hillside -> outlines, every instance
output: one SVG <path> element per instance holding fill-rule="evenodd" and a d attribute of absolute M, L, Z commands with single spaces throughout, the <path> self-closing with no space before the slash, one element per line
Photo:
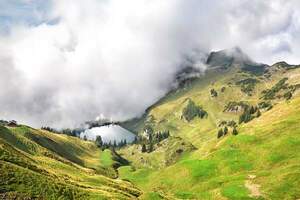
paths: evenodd
<path fill-rule="evenodd" d="M 15 127 L 8 127 L 0 126 L 0 199 L 98 199 L 135 199 L 141 192 L 129 182 L 114 179 L 117 175 L 113 167 L 115 162 L 111 153 L 109 150 L 101 151 L 94 143 L 81 140 L 77 138 L 34 129 L 22 125 Z"/>
<path fill-rule="evenodd" d="M 157 144 L 151 152 L 141 153 L 141 146 L 129 147 L 120 151 L 123 156 L 131 162 L 132 166 L 120 167 L 119 172 L 121 177 L 134 183 L 145 192 L 141 199 L 300 199 L 299 183 L 300 175 L 300 128 L 299 124 L 300 116 L 300 70 L 299 66 L 289 65 L 284 62 L 277 63 L 271 66 L 256 63 L 252 61 L 238 49 L 227 51 L 213 52 L 207 61 L 208 67 L 206 73 L 198 78 L 187 80 L 173 91 L 147 110 L 146 114 L 141 119 L 135 119 L 124 124 L 128 128 L 143 135 L 146 127 L 151 127 L 154 133 L 161 131 L 170 131 L 171 136 L 163 142 Z M 195 148 L 185 148 L 180 146 L 172 145 L 174 139 L 183 141 L 182 144 L 188 144 Z M 169 159 L 163 152 L 176 157 L 176 161 L 168 165 L 164 165 Z M 208 113 L 206 117 L 199 117 L 199 109 Z"/>
<path fill-rule="evenodd" d="M 115 151 L 107 149 L 103 151 L 92 142 L 69 136 L 31 128 L 23 125 L 11 126 L 4 124 L 0 125 L 0 199 L 143 199 L 147 200 L 168 199 L 188 199 L 239 200 L 254 199 L 295 200 L 300 198 L 300 66 L 280 62 L 270 66 L 254 62 L 238 48 L 210 53 L 206 62 L 207 68 L 204 74 L 189 66 L 177 74 L 176 79 L 178 86 L 153 105 L 148 108 L 143 116 L 118 124 L 138 135 L 137 141 Z M 129 161 L 129 165 L 124 165 L 123 160 Z"/>

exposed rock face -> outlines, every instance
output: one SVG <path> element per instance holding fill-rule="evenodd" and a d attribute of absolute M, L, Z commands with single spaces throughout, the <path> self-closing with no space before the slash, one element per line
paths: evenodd
<path fill-rule="evenodd" d="M 259 75 L 263 74 L 266 69 L 268 65 L 257 63 L 253 61 L 244 53 L 242 51 L 240 48 L 236 47 L 236 48 L 214 52 L 211 52 L 207 59 L 206 64 L 211 68 L 227 69 L 230 68 L 234 66 L 241 68 L 241 69 L 246 71 L 251 72 L 254 74 Z"/>

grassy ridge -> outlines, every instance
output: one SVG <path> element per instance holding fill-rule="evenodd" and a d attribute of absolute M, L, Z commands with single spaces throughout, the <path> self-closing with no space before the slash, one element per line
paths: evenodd
<path fill-rule="evenodd" d="M 133 150 L 129 148 L 125 157 L 132 162 L 133 167 L 123 167 L 119 169 L 120 176 L 134 183 L 145 192 L 141 198 L 146 199 L 271 199 L 300 199 L 300 191 L 298 186 L 300 182 L 300 142 L 300 100 L 299 91 L 295 92 L 292 99 L 287 101 L 281 97 L 279 92 L 272 101 L 273 109 L 266 111 L 262 111 L 262 116 L 254 119 L 248 123 L 239 125 L 237 137 L 230 134 L 217 140 L 218 124 L 224 120 L 233 120 L 237 122 L 242 111 L 232 112 L 224 112 L 224 108 L 228 103 L 233 101 L 237 102 L 242 101 L 246 102 L 250 105 L 256 105 L 262 101 L 262 91 L 271 88 L 284 77 L 288 78 L 288 84 L 299 84 L 300 69 L 287 70 L 276 70 L 271 77 L 256 76 L 233 68 L 222 73 L 210 72 L 204 77 L 193 82 L 191 86 L 170 94 L 159 102 L 149 110 L 148 114 L 154 121 L 154 129 L 159 130 L 169 129 L 172 135 L 179 137 L 197 147 L 197 151 L 192 151 L 183 156 L 174 164 L 161 168 L 148 168 L 142 166 L 135 160 L 154 156 L 157 152 L 142 154 L 130 154 Z M 203 119 L 195 119 L 188 123 L 181 119 L 182 110 L 186 106 L 188 98 L 208 112 L 208 117 Z M 251 87 L 251 96 L 240 83 L 250 78 L 257 80 Z M 211 89 L 215 89 L 218 93 L 218 97 L 213 97 L 209 94 Z M 225 90 L 220 92 L 224 86 Z M 160 162 L 152 159 L 153 162 Z"/>
<path fill-rule="evenodd" d="M 11 128 L 0 126 L 0 188 L 1 198 L 8 199 L 14 199 L 16 196 L 22 198 L 64 199 L 133 199 L 141 193 L 131 183 L 110 178 L 116 176 L 113 166 L 114 162 L 109 151 L 102 151 L 97 148 L 94 143 L 83 141 L 77 138 L 55 134 L 45 131 L 37 130 L 24 126 Z"/>

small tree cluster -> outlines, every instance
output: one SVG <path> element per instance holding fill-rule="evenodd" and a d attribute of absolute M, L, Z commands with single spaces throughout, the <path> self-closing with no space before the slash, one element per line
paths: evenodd
<path fill-rule="evenodd" d="M 224 112 L 237 112 L 241 109 L 245 109 L 244 110 L 248 108 L 249 106 L 250 105 L 246 102 L 240 101 L 241 102 L 230 101 L 232 102 L 228 102 L 223 111 Z"/>
<path fill-rule="evenodd" d="M 228 134 L 228 129 L 226 125 L 224 128 L 219 129 L 217 136 L 219 138 Z"/>
<path fill-rule="evenodd" d="M 251 96 L 253 91 L 254 91 L 256 85 L 259 81 L 257 79 L 251 78 L 247 78 L 245 79 L 244 79 L 240 81 L 236 82 L 236 85 L 240 85 L 241 87 L 241 91 L 245 93 L 249 96 Z"/>
<path fill-rule="evenodd" d="M 288 78 L 284 78 L 282 79 L 275 84 L 271 89 L 269 89 L 262 91 L 262 96 L 263 94 L 262 98 L 265 100 L 270 100 L 275 99 L 277 93 L 281 90 L 289 89 L 288 83 L 285 82 L 289 79 Z"/>
<path fill-rule="evenodd" d="M 261 115 L 261 113 L 259 109 L 257 109 L 259 108 L 255 106 L 251 106 L 249 107 L 248 107 L 244 110 L 243 114 L 239 117 L 239 123 L 244 123 L 242 122 L 246 123 L 257 117 L 260 117 Z"/>
<path fill-rule="evenodd" d="M 187 106 L 183 109 L 182 116 L 185 119 L 189 122 L 192 120 L 196 117 L 198 117 L 202 119 L 203 118 L 208 116 L 208 114 L 202 107 L 198 106 L 190 99 L 189 100 Z"/>
<path fill-rule="evenodd" d="M 221 121 L 218 126 L 219 127 L 224 127 L 225 126 L 232 127 L 232 128 L 237 126 L 236 122 L 232 120 L 228 121 L 222 120 L 224 121 Z"/>
<path fill-rule="evenodd" d="M 2 126 L 6 126 L 9 122 L 5 120 L 0 120 L 0 125 Z"/>
<path fill-rule="evenodd" d="M 121 148 L 127 145 L 127 141 L 126 139 L 119 141 L 121 142 L 116 142 L 116 140 L 112 141 L 114 142 L 108 141 L 110 142 L 106 143 L 103 141 L 101 136 L 99 134 L 97 137 L 96 135 L 95 145 L 96 143 L 97 147 L 101 148 L 102 150 L 106 149 L 110 149 Z"/>
<path fill-rule="evenodd" d="M 63 129 L 59 130 L 52 128 L 48 126 L 44 126 L 46 127 L 41 127 L 42 130 L 44 130 L 54 133 L 60 134 L 64 134 L 69 136 L 78 137 L 82 131 L 82 129 Z"/>
<path fill-rule="evenodd" d="M 165 139 L 167 139 L 170 135 L 169 131 L 160 131 L 156 133 L 155 134 L 155 135 L 153 139 L 154 142 L 157 143 L 158 143 L 164 140 Z"/>
<path fill-rule="evenodd" d="M 217 138 L 220 138 L 228 134 L 229 132 L 229 130 L 227 126 L 226 126 L 223 128 L 219 129 L 217 134 Z M 238 132 L 235 125 L 232 129 L 232 135 L 238 135 Z"/>
<path fill-rule="evenodd" d="M 211 89 L 210 91 L 211 97 L 217 97 L 218 95 L 217 91 L 215 89 Z"/>
<path fill-rule="evenodd" d="M 148 138 L 141 138 L 139 139 L 139 143 L 140 143 L 142 147 L 141 149 L 142 153 L 147 152 L 151 153 L 154 149 L 154 145 L 168 138 L 170 135 L 169 131 L 160 131 L 156 133 L 151 132 L 150 134 L 148 131 Z"/>
<path fill-rule="evenodd" d="M 272 104 L 270 104 L 272 103 L 268 101 L 268 102 L 263 101 L 259 103 L 258 106 L 259 109 L 267 110 L 267 111 L 273 108 Z"/>

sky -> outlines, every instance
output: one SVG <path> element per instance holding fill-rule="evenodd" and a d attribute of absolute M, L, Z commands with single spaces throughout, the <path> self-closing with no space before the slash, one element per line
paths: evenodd
<path fill-rule="evenodd" d="M 191 0 L 79 0 L 0 0 L 0 119 L 12 119 L 37 127 L 46 125 L 61 128 L 78 126 L 84 122 L 102 117 L 115 120 L 124 120 L 141 115 L 145 109 L 164 95 L 172 86 L 175 74 L 182 68 L 185 57 L 191 55 L 201 63 L 196 66 L 204 70 L 205 66 L 201 64 L 203 57 L 211 51 L 226 49 L 238 46 L 255 61 L 270 64 L 284 60 L 292 64 L 300 64 L 300 1 L 296 0 Z"/>

